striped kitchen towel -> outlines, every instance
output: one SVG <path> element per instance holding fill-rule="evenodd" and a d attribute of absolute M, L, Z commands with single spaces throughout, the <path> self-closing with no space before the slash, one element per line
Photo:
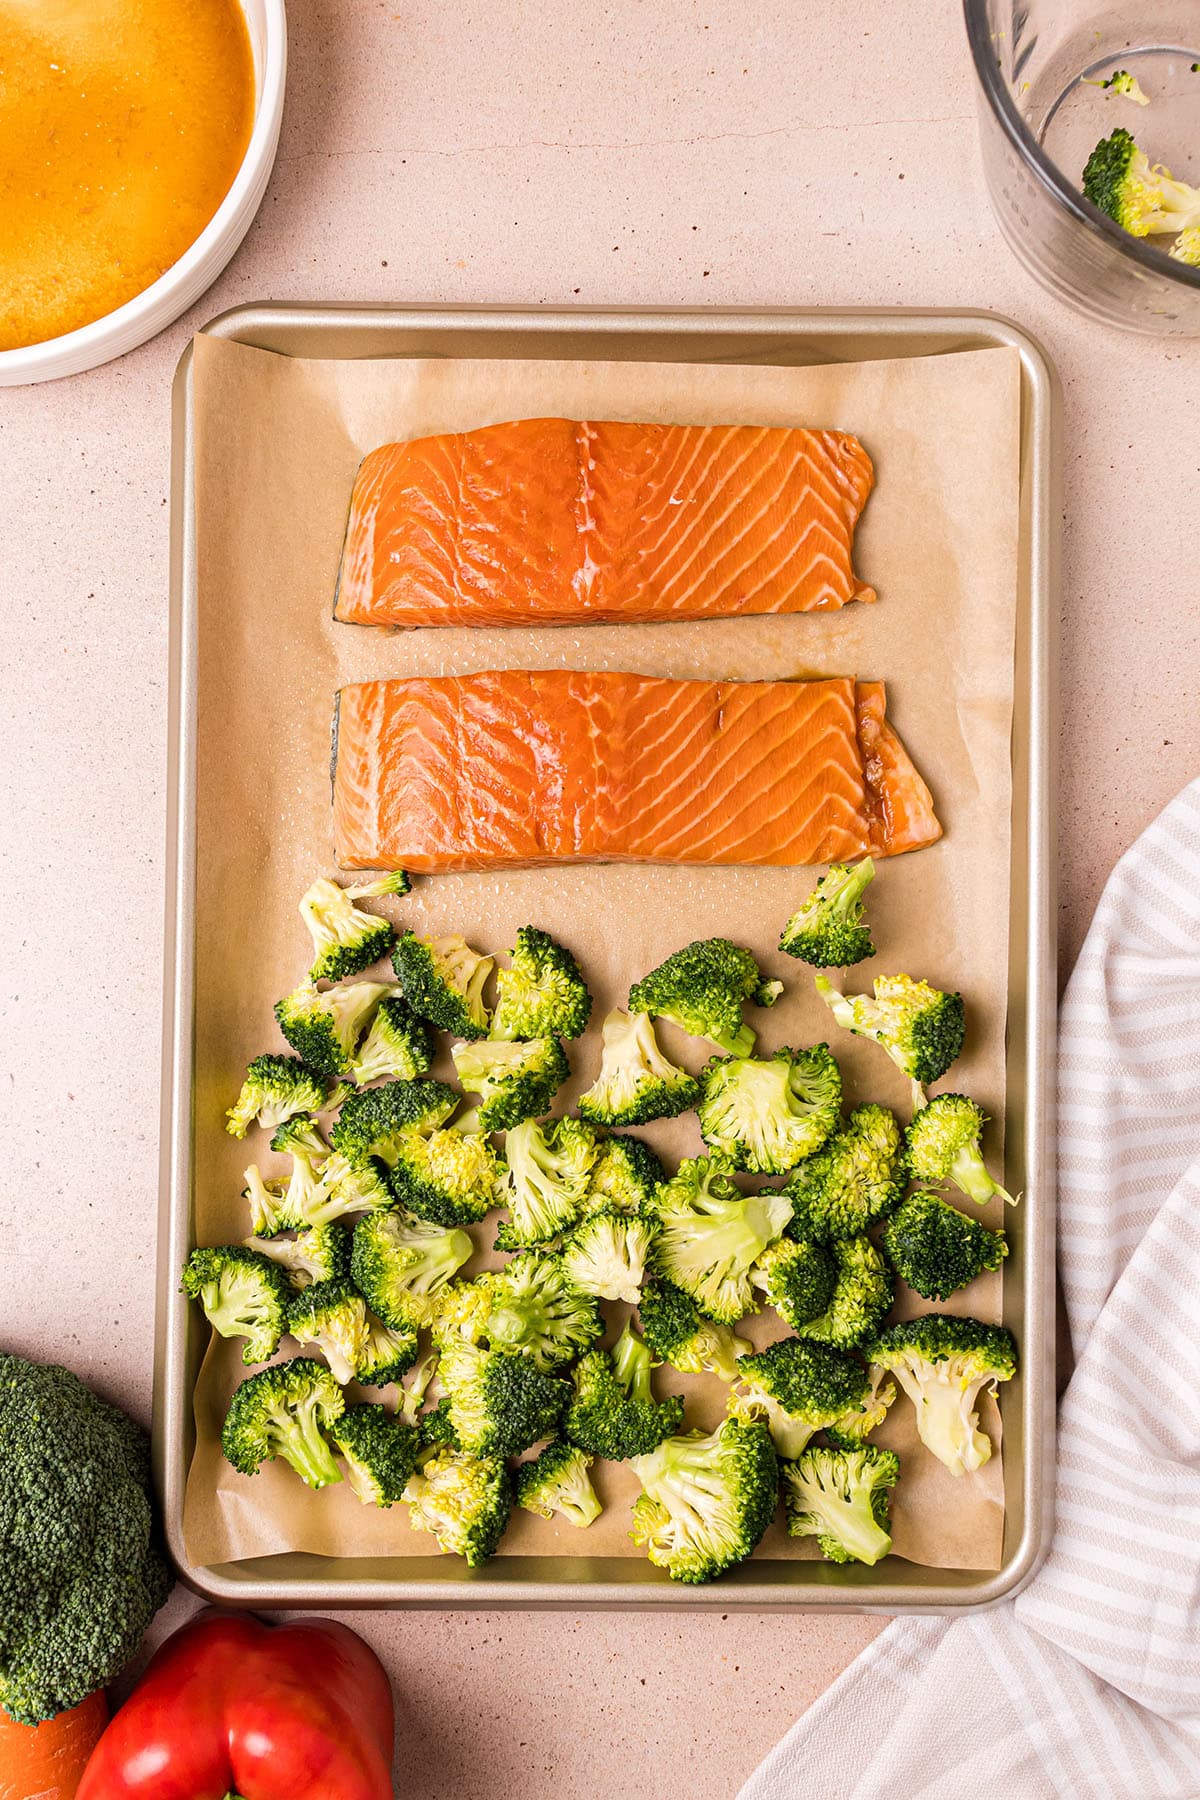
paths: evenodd
<path fill-rule="evenodd" d="M 1062 1005 L 1059 1069 L 1060 1264 L 1077 1364 L 1060 1410 L 1055 1537 L 1046 1563 L 1016 1601 L 961 1619 L 906 1618 L 892 1623 L 802 1718 L 744 1786 L 739 1800 L 1042 1800 L 1200 1800 L 1200 786 L 1187 788 L 1123 859 L 1108 884 Z"/>

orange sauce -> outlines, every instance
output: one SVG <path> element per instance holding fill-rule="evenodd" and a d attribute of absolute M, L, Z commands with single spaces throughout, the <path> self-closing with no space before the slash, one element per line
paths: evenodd
<path fill-rule="evenodd" d="M 253 56 L 242 8 L 235 0 L 0 0 L 0 350 L 44 341 L 102 317 L 149 286 L 193 243 L 225 197 L 244 156 L 252 128 L 255 98 Z"/>

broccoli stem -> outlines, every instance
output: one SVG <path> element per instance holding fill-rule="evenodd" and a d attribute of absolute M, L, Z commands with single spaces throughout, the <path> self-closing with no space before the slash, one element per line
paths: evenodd
<path fill-rule="evenodd" d="M 970 1143 L 958 1151 L 951 1165 L 950 1178 L 970 1199 L 981 1205 L 986 1204 L 994 1195 L 1001 1195 L 1008 1204 L 1015 1204 L 1014 1198 L 990 1176 L 976 1143 Z"/>
<path fill-rule="evenodd" d="M 314 1409 L 307 1409 L 288 1415 L 281 1422 L 282 1435 L 287 1447 L 287 1459 L 306 1482 L 317 1489 L 341 1478 L 328 1445 L 322 1434 Z"/>
<path fill-rule="evenodd" d="M 653 1364 L 650 1352 L 646 1345 L 634 1336 L 628 1324 L 613 1348 L 612 1355 L 615 1375 L 632 1400 L 639 1402 L 653 1402 L 651 1376 Z"/>

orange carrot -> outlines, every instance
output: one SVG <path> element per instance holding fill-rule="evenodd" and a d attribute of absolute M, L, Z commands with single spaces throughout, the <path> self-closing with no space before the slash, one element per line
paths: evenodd
<path fill-rule="evenodd" d="M 73 1800 L 92 1750 L 105 1728 L 109 1714 L 104 1691 L 96 1691 L 81 1704 L 33 1727 L 15 1722 L 0 1708 L 0 1800 Z"/>

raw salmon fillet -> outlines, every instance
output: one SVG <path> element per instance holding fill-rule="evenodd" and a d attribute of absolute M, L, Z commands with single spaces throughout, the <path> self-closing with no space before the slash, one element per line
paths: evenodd
<path fill-rule="evenodd" d="M 728 682 L 653 678 L 633 674 L 545 670 L 371 681 L 341 689 L 335 718 L 333 811 L 337 861 L 345 870 L 402 867 L 417 871 L 490 870 L 565 862 L 617 861 L 703 864 L 799 865 L 918 849 L 941 836 L 929 792 L 885 718 L 884 684 L 844 680 Z"/>
<path fill-rule="evenodd" d="M 876 595 L 852 573 L 853 530 L 873 485 L 872 461 L 856 438 L 840 432 L 739 426 L 687 426 L 532 419 L 383 446 L 364 458 L 354 484 L 335 609 L 339 621 L 387 626 L 577 624 L 590 620 L 634 621 L 829 610 Z"/>

